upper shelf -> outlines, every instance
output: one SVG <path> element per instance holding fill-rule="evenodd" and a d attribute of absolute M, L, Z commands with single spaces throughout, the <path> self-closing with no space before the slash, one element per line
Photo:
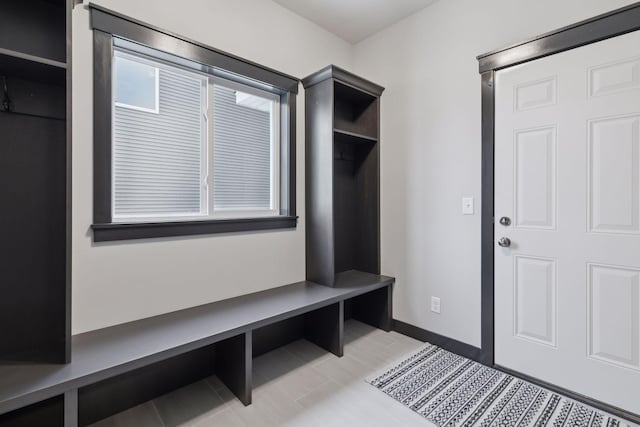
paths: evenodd
<path fill-rule="evenodd" d="M 10 77 L 50 84 L 64 85 L 66 80 L 66 64 L 61 62 L 0 48 L 0 75 Z"/>
<path fill-rule="evenodd" d="M 370 141 L 378 141 L 379 105 L 379 98 L 368 93 L 361 91 L 335 80 L 334 85 L 334 128 L 343 134 L 353 137 L 365 138 Z"/>
<path fill-rule="evenodd" d="M 331 97 L 333 104 L 333 118 L 334 136 L 352 142 L 362 141 L 375 142 L 379 141 L 379 99 L 385 88 L 334 65 L 330 65 L 310 75 L 302 80 L 304 87 L 308 88 L 331 79 L 332 90 L 324 95 Z"/>
<path fill-rule="evenodd" d="M 66 63 L 52 59 L 30 54 L 12 50 L 0 47 L 0 54 L 10 57 L 23 60 L 34 62 L 44 65 L 50 66 L 56 68 L 61 68 L 66 69 Z"/>
<path fill-rule="evenodd" d="M 334 132 L 337 138 L 338 137 L 345 141 L 353 142 L 357 143 L 368 142 L 377 142 L 378 138 L 363 134 L 359 133 L 336 128 L 334 128 Z"/>

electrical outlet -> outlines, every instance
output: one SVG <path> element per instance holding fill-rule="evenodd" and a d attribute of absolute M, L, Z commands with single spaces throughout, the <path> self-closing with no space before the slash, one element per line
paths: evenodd
<path fill-rule="evenodd" d="M 440 314 L 441 310 L 441 302 L 439 297 L 432 297 L 431 300 L 431 311 L 435 313 Z"/>

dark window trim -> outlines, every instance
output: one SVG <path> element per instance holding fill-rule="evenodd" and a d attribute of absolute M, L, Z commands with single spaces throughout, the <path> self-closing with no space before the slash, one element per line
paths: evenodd
<path fill-rule="evenodd" d="M 95 242 L 100 242 L 120 240 L 141 239 L 161 237 L 169 237 L 208 234 L 291 228 L 295 228 L 297 224 L 297 216 L 278 216 L 276 217 L 268 217 L 235 219 L 159 222 L 93 224 L 92 226 Z"/>
<path fill-rule="evenodd" d="M 94 31 L 94 115 L 93 136 L 94 140 L 93 149 L 93 165 L 94 169 L 93 178 L 93 223 L 111 223 L 112 219 L 111 209 L 112 197 L 112 139 L 112 111 L 111 100 L 112 94 L 111 77 L 113 44 L 111 35 L 100 31 Z"/>
<path fill-rule="evenodd" d="M 524 42 L 478 56 L 481 77 L 482 119 L 482 204 L 481 307 L 481 352 L 478 360 L 485 364 L 505 371 L 505 369 L 495 364 L 494 314 L 494 155 L 495 107 L 494 103 L 495 89 L 495 71 L 502 69 L 635 31 L 640 30 L 640 1 L 633 4 L 557 30 Z M 622 418 L 636 422 L 640 422 L 638 415 L 607 404 L 589 399 L 588 403 Z M 577 400 L 582 400 L 579 395 L 569 393 Z M 531 379 L 534 383 L 541 384 L 541 380 Z M 512 374 L 523 377 L 520 373 L 508 371 Z"/>
<path fill-rule="evenodd" d="M 299 79 L 232 55 L 91 4 L 91 22 L 93 30 L 94 58 L 94 139 L 93 228 L 94 242 L 201 234 L 208 234 L 296 227 L 296 97 L 298 90 Z M 202 65 L 202 70 L 212 75 L 216 69 L 226 73 L 236 74 L 271 86 L 280 93 L 282 125 L 288 121 L 288 125 L 282 129 L 286 143 L 281 146 L 280 168 L 281 172 L 281 215 L 276 217 L 245 218 L 155 222 L 149 223 L 112 223 L 112 160 L 111 156 L 112 142 L 112 84 L 111 77 L 114 36 L 194 61 Z"/>
<path fill-rule="evenodd" d="M 289 92 L 297 94 L 300 79 L 236 56 L 157 27 L 134 19 L 105 8 L 92 4 L 90 4 L 92 29 L 101 31 L 110 34 L 188 59 L 209 66 L 217 67 L 244 77 L 248 77 L 260 82 L 265 82 Z"/>

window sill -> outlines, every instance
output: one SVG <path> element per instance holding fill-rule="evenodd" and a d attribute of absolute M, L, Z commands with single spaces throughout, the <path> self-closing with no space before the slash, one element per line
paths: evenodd
<path fill-rule="evenodd" d="M 294 228 L 297 224 L 297 216 L 278 216 L 271 217 L 236 219 L 207 220 L 139 223 L 119 223 L 93 224 L 91 227 L 93 231 L 93 241 L 98 242 L 181 236 L 236 232 Z"/>

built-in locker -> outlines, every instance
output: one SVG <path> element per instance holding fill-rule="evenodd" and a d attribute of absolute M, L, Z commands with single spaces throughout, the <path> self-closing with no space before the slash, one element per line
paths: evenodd
<path fill-rule="evenodd" d="M 64 0 L 30 0 L 24 1 L 3 2 L 0 15 L 0 199 L 2 203 L 0 214 L 0 359 L 3 363 L 38 362 L 61 363 L 68 362 L 70 353 L 68 236 L 69 232 L 68 111 L 68 38 L 67 25 L 71 3 Z"/>
<path fill-rule="evenodd" d="M 338 274 L 354 270 L 376 274 L 380 274 L 380 180 L 379 176 L 380 154 L 379 122 L 380 98 L 384 88 L 335 66 L 329 66 L 304 79 L 306 103 L 306 151 L 307 279 L 328 286 L 336 286 Z"/>

